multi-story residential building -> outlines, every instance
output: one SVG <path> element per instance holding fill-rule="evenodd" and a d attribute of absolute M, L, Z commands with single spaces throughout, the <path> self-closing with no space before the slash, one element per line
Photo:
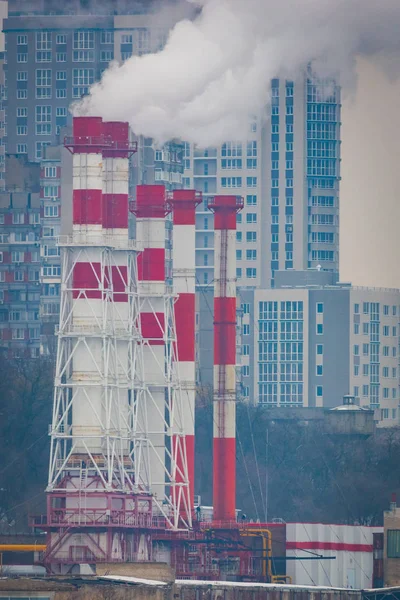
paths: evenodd
<path fill-rule="evenodd" d="M 61 268 L 60 248 L 57 243 L 61 230 L 61 156 L 62 148 L 50 146 L 45 149 L 45 157 L 41 160 L 40 172 L 41 230 L 40 250 L 41 268 L 40 278 L 41 284 L 40 318 L 41 322 L 41 352 L 45 354 L 53 353 L 55 340 L 54 331 L 59 319 L 60 302 Z"/>
<path fill-rule="evenodd" d="M 88 3 L 84 0 L 75 2 L 72 7 L 69 2 L 62 3 L 51 0 L 38 0 L 34 5 L 23 0 L 9 0 L 9 12 L 4 24 L 6 43 L 6 86 L 9 98 L 5 100 L 7 129 L 7 153 L 25 153 L 30 161 L 40 161 L 43 157 L 43 148 L 48 145 L 58 144 L 61 128 L 71 124 L 70 105 L 88 93 L 90 85 L 99 80 L 103 72 L 114 59 L 121 62 L 133 55 L 140 55 L 158 50 L 165 44 L 168 28 L 155 20 L 152 12 L 153 0 L 138 0 L 132 3 L 121 0 L 106 0 L 100 3 Z"/>
<path fill-rule="evenodd" d="M 39 355 L 40 349 L 40 321 L 39 317 L 40 293 L 40 201 L 39 193 L 19 191 L 0 193 L 0 349 L 9 355 L 24 357 L 35 357 Z"/>
<path fill-rule="evenodd" d="M 274 79 L 271 83 L 270 119 L 263 123 L 251 122 L 246 140 L 225 142 L 221 147 L 201 150 L 187 144 L 185 150 L 184 186 L 203 190 L 204 202 L 197 210 L 196 261 L 199 300 L 199 353 L 202 366 L 200 376 L 203 383 L 212 383 L 212 316 L 207 307 L 212 305 L 213 259 L 213 216 L 207 209 L 207 196 L 222 193 L 238 194 L 244 197 L 245 207 L 237 219 L 237 289 L 266 289 L 274 286 L 275 273 L 280 270 L 302 270 L 316 268 L 319 264 L 326 271 L 339 272 L 339 191 L 340 169 L 340 88 L 331 80 L 318 80 L 309 71 L 294 81 Z"/>
<path fill-rule="evenodd" d="M 288 273 L 280 272 L 276 274 L 275 289 L 241 290 L 241 305 L 244 312 L 242 334 L 242 365 L 244 385 L 250 401 L 271 407 L 333 407 L 339 404 L 342 397 L 349 393 L 359 399 L 361 405 L 373 409 L 379 409 L 383 425 L 399 424 L 399 362 L 400 290 L 360 288 L 338 283 L 333 273 L 318 271 Z"/>
<path fill-rule="evenodd" d="M 198 208 L 197 223 L 197 281 L 200 286 L 209 286 L 213 278 L 213 217 L 206 209 L 207 196 L 223 193 L 239 194 L 245 198 L 244 212 L 238 215 L 237 248 L 237 280 L 240 287 L 273 287 L 275 271 L 286 269 L 302 270 L 322 265 L 325 270 L 338 271 L 339 259 L 339 190 L 340 168 L 340 88 L 331 80 L 317 80 L 309 72 L 295 81 L 274 79 L 271 83 L 271 116 L 266 123 L 251 122 L 247 139 L 242 141 L 228 141 L 218 148 L 198 149 L 187 144 L 185 151 L 185 187 L 194 187 L 202 191 L 206 202 Z"/>

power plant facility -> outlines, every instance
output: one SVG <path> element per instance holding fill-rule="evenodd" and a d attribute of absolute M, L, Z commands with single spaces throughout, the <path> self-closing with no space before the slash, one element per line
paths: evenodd
<path fill-rule="evenodd" d="M 79 574 L 83 566 L 95 575 L 97 564 L 164 562 L 180 576 L 194 578 L 272 581 L 271 532 L 264 525 L 251 526 L 236 518 L 235 480 L 236 322 L 236 215 L 243 207 L 243 199 L 234 195 L 216 196 L 207 203 L 215 218 L 214 349 L 213 518 L 202 520 L 201 508 L 194 505 L 195 332 L 195 211 L 203 196 L 194 190 L 166 191 L 163 185 L 137 185 L 135 198 L 129 200 L 129 158 L 138 149 L 125 122 L 105 122 L 99 117 L 74 117 L 72 136 L 65 138 L 65 146 L 73 155 L 73 207 L 72 232 L 59 238 L 62 253 L 61 302 L 55 378 L 49 474 L 47 490 L 47 516 L 34 518 L 34 524 L 46 531 L 46 548 L 41 560 L 50 575 Z M 171 213 L 173 226 L 173 286 L 166 279 L 166 220 Z M 130 239 L 128 232 L 128 211 L 136 216 L 136 239 Z"/>

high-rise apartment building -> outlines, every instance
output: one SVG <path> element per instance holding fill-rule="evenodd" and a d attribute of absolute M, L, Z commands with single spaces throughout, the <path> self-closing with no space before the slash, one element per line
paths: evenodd
<path fill-rule="evenodd" d="M 237 246 L 237 277 L 239 287 L 272 287 L 276 270 L 292 269 L 299 270 L 320 266 L 329 271 L 339 271 L 339 190 L 340 168 L 340 88 L 331 80 L 322 80 L 314 77 L 308 70 L 305 75 L 294 81 L 274 79 L 271 83 L 271 116 L 266 123 L 250 122 L 247 140 L 226 141 L 221 147 L 202 150 L 186 145 L 185 158 L 185 186 L 202 190 L 205 199 L 204 204 L 198 208 L 197 225 L 197 278 L 199 286 L 209 286 L 213 278 L 213 219 L 206 206 L 208 196 L 228 192 L 244 196 L 245 209 L 238 217 Z"/>
<path fill-rule="evenodd" d="M 399 425 L 399 396 L 400 290 L 392 290 L 354 287 L 337 282 L 333 273 L 318 271 L 291 273 L 277 272 L 275 289 L 244 290 L 241 294 L 241 304 L 244 315 L 242 329 L 242 369 L 244 396 L 267 407 L 320 407 L 331 408 L 338 405 L 344 395 L 350 394 L 358 398 L 361 405 L 373 409 L 380 409 L 380 417 L 383 425 Z"/>
<path fill-rule="evenodd" d="M 340 88 L 331 80 L 318 79 L 308 70 L 295 81 L 274 79 L 271 83 L 271 95 L 270 118 L 264 123 L 250 122 L 247 139 L 242 141 L 228 141 L 220 147 L 202 150 L 186 145 L 184 183 L 188 187 L 193 186 L 203 192 L 204 200 L 197 213 L 196 254 L 199 323 L 198 336 L 198 351 L 202 366 L 200 376 L 203 383 L 212 383 L 212 316 L 208 308 L 211 304 L 213 273 L 213 217 L 207 209 L 207 197 L 216 193 L 234 192 L 244 197 L 244 210 L 238 216 L 236 257 L 238 290 L 274 287 L 275 273 L 280 270 L 304 270 L 318 267 L 337 274 L 339 266 L 339 191 L 340 169 Z"/>

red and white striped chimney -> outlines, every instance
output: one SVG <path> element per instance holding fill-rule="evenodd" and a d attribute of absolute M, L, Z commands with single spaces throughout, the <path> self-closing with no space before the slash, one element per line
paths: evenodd
<path fill-rule="evenodd" d="M 176 336 L 177 340 L 176 349 L 176 357 L 182 394 L 182 420 L 189 485 L 189 506 L 193 510 L 194 502 L 194 443 L 195 393 L 196 389 L 195 370 L 195 217 L 196 207 L 201 201 L 202 195 L 194 190 L 175 190 L 169 194 L 169 202 L 173 209 L 173 291 L 178 297 L 174 306 Z M 183 482 L 185 465 L 182 464 L 182 454 L 177 453 L 177 481 Z"/>
<path fill-rule="evenodd" d="M 151 480 L 151 491 L 162 501 L 165 494 L 165 395 L 166 391 L 165 360 L 165 296 L 166 292 L 165 273 L 165 247 L 166 229 L 165 218 L 168 211 L 167 207 L 165 187 L 160 185 L 137 185 L 136 206 L 134 210 L 137 218 L 136 225 L 136 238 L 138 246 L 143 249 L 138 258 L 138 276 L 141 307 L 141 333 L 145 343 L 143 350 L 144 374 L 147 388 L 151 395 L 147 403 L 148 439 L 151 445 L 149 472 Z"/>
<path fill-rule="evenodd" d="M 208 207 L 214 214 L 214 392 L 213 415 L 214 424 L 213 445 L 213 520 L 227 522 L 236 520 L 236 381 L 235 365 L 236 361 L 236 214 L 243 206 L 243 200 L 235 196 L 216 196 L 209 202 Z"/>
<path fill-rule="evenodd" d="M 101 268 L 102 208 L 102 152 L 104 144 L 102 119 L 97 117 L 74 117 L 73 122 L 73 228 L 72 241 L 77 244 L 76 250 L 73 246 L 73 275 L 72 279 L 73 315 L 74 327 L 81 327 L 83 333 L 98 322 L 102 322 L 104 291 L 107 287 L 107 275 Z M 102 390 L 98 383 L 96 360 L 102 355 L 101 338 L 87 338 L 88 349 L 82 344 L 78 345 L 74 354 L 72 379 L 80 382 L 86 381 L 88 385 L 88 394 L 73 406 L 72 423 L 73 436 L 77 439 L 76 448 L 86 455 L 86 447 L 91 452 L 101 452 L 101 440 Z"/>
<path fill-rule="evenodd" d="M 129 356 L 128 347 L 129 327 L 128 268 L 128 206 L 129 184 L 129 157 L 131 152 L 136 149 L 129 144 L 129 124 L 125 122 L 103 122 L 103 129 L 106 145 L 103 150 L 103 174 L 102 217 L 103 231 L 105 235 L 105 243 L 112 245 L 113 249 L 110 267 L 113 290 L 113 300 L 109 309 L 112 313 L 112 324 L 117 337 L 116 346 L 117 353 L 116 362 L 112 367 L 119 382 L 119 387 L 112 392 L 118 395 L 119 414 L 115 416 L 124 439 L 124 451 L 128 452 L 129 406 L 128 387 L 130 383 L 129 378 Z"/>

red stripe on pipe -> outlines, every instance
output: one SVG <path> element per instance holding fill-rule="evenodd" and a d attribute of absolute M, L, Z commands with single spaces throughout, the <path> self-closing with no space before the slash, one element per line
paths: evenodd
<path fill-rule="evenodd" d="M 138 277 L 139 281 L 165 281 L 165 248 L 145 248 L 138 256 Z"/>
<path fill-rule="evenodd" d="M 103 123 L 101 117 L 73 117 L 73 136 L 76 137 L 84 136 L 97 137 L 101 136 L 103 132 Z"/>
<path fill-rule="evenodd" d="M 190 206 L 186 208 L 178 207 L 174 204 L 173 215 L 173 225 L 191 225 L 195 226 L 195 218 L 196 210 Z"/>
<path fill-rule="evenodd" d="M 73 190 L 73 223 L 81 225 L 102 224 L 102 190 L 85 190 Z"/>
<path fill-rule="evenodd" d="M 127 267 L 125 266 L 115 267 L 117 266 L 112 266 L 112 272 L 113 294 L 113 298 L 114 302 L 128 302 L 128 295 L 126 294 L 127 280 Z"/>
<path fill-rule="evenodd" d="M 235 504 L 236 490 L 236 442 L 235 438 L 214 438 L 213 445 L 213 521 L 236 521 L 236 508 Z"/>
<path fill-rule="evenodd" d="M 144 339 L 149 341 L 149 345 L 164 345 L 164 334 L 165 322 L 164 313 L 141 313 L 140 315 L 141 329 L 142 335 Z"/>
<path fill-rule="evenodd" d="M 102 223 L 104 228 L 109 229 L 117 228 L 122 229 L 128 229 L 128 194 L 102 194 L 103 210 L 103 216 Z"/>
<path fill-rule="evenodd" d="M 236 210 L 224 209 L 226 210 L 219 210 L 215 212 L 214 219 L 214 230 L 236 230 Z"/>
<path fill-rule="evenodd" d="M 177 360 L 181 362 L 194 362 L 195 358 L 195 295 L 187 293 L 180 294 L 174 306 L 175 314 L 175 320 L 177 343 Z"/>
<path fill-rule="evenodd" d="M 214 298 L 214 365 L 232 365 L 236 364 L 236 298 Z"/>
<path fill-rule="evenodd" d="M 286 541 L 286 550 L 292 550 L 296 549 L 301 550 L 332 550 L 337 551 L 360 552 L 373 552 L 373 545 L 365 544 L 346 543 L 338 542 L 328 542 L 314 541 L 294 542 Z"/>
<path fill-rule="evenodd" d="M 166 213 L 165 185 L 138 185 L 136 188 L 136 214 L 137 218 L 164 218 Z"/>
<path fill-rule="evenodd" d="M 101 269 L 99 263 L 76 263 L 73 269 L 73 298 L 76 299 L 80 295 L 81 298 L 100 299 L 102 298 L 102 293 L 99 287 L 101 280 Z M 86 294 L 79 294 L 82 290 Z"/>

